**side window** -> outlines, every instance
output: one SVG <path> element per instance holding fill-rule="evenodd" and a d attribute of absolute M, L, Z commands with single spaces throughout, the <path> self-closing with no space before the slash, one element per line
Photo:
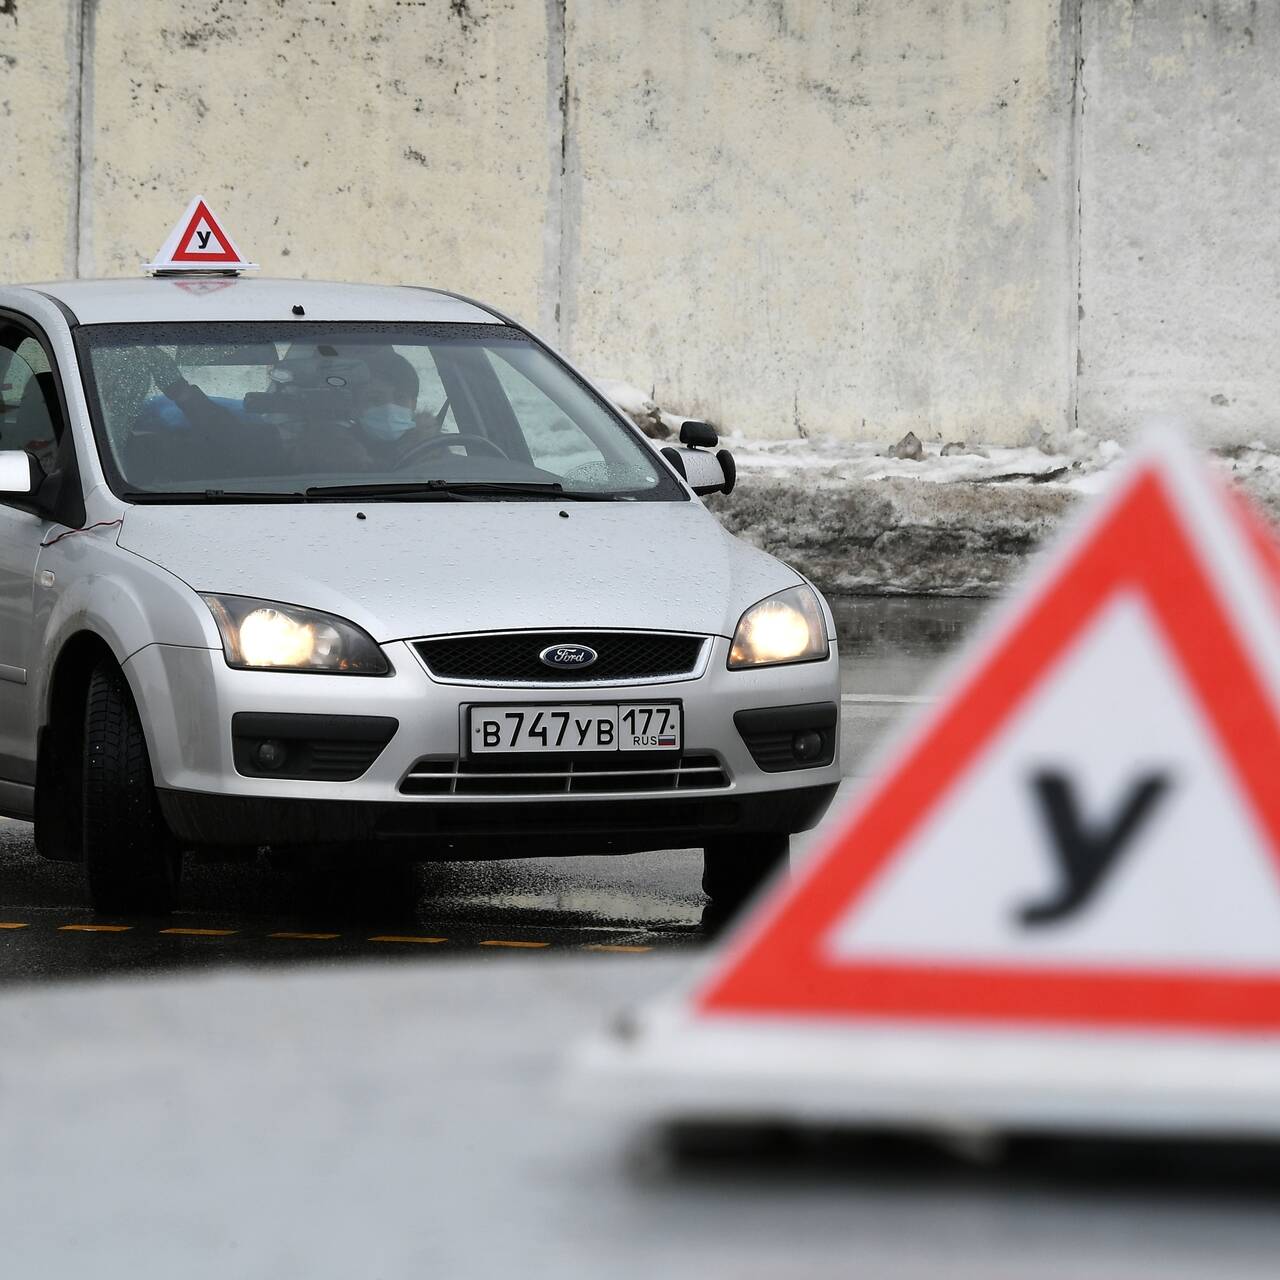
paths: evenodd
<path fill-rule="evenodd" d="M 47 472 L 56 467 L 57 444 L 63 430 L 52 373 L 43 348 L 35 338 L 16 326 L 0 326 L 0 450 L 29 451 L 37 457 Z"/>

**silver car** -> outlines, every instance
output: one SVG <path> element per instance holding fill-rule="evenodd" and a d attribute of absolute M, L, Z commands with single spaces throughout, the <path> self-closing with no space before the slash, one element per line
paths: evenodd
<path fill-rule="evenodd" d="M 97 909 L 163 913 L 175 903 L 184 852 L 320 849 L 365 864 L 702 847 L 711 900 L 733 905 L 787 855 L 789 835 L 817 822 L 838 784 L 839 684 L 832 614 L 810 582 L 774 558 L 728 535 L 697 496 L 733 488 L 733 462 L 706 424 L 686 423 L 680 447 L 658 448 L 564 361 L 514 321 L 477 302 L 428 289 L 193 276 L 0 288 L 0 813 L 33 821 L 42 856 L 83 862 Z"/>

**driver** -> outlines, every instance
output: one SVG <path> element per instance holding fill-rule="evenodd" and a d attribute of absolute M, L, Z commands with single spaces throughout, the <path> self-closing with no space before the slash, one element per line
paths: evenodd
<path fill-rule="evenodd" d="M 419 393 L 419 376 L 408 359 L 392 350 L 387 349 L 369 353 L 367 360 L 370 376 L 368 382 L 355 390 L 355 423 L 363 443 L 374 460 L 392 463 L 410 441 L 410 434 L 419 428 L 415 414 Z"/>

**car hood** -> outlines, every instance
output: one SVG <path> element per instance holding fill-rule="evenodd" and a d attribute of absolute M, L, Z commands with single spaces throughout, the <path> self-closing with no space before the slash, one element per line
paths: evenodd
<path fill-rule="evenodd" d="M 123 520 L 118 545 L 167 569 L 198 591 L 252 596 L 324 610 L 355 621 L 381 642 L 440 633 L 525 628 L 619 627 L 730 634 L 745 607 L 800 580 L 785 564 L 729 535 L 700 503 L 636 502 L 566 503 L 513 501 L 395 503 L 371 502 L 366 504 L 133 506 Z"/>

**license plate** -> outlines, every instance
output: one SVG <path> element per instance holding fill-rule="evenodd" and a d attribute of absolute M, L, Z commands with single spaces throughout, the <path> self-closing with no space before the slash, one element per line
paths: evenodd
<path fill-rule="evenodd" d="M 676 703 L 620 704 L 557 704 L 477 706 L 470 709 L 469 741 L 471 754 L 498 753 L 568 753 L 634 751 L 679 751 L 682 742 L 680 704 Z"/>

